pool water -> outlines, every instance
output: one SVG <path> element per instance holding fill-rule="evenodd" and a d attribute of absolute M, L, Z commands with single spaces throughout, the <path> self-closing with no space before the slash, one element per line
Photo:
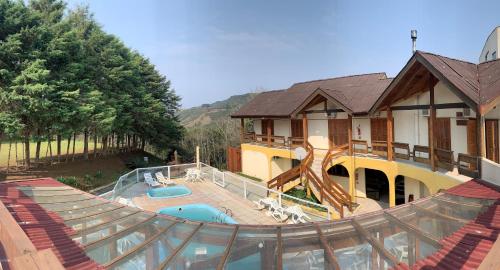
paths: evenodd
<path fill-rule="evenodd" d="M 147 193 L 148 197 L 153 198 L 172 198 L 184 196 L 189 195 L 191 194 L 191 190 L 185 186 L 179 185 L 175 185 L 177 186 L 165 187 L 157 188 L 153 188 L 149 189 Z"/>
<path fill-rule="evenodd" d="M 189 204 L 172 207 L 168 207 L 160 209 L 158 213 L 187 219 L 194 221 L 207 222 L 223 223 L 232 224 L 238 224 L 235 220 L 221 211 L 209 205 L 205 204 Z"/>

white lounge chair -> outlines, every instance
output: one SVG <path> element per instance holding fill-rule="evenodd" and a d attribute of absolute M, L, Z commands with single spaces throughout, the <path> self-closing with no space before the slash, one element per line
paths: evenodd
<path fill-rule="evenodd" d="M 254 205 L 255 203 L 257 207 L 256 210 L 262 210 L 269 206 L 270 205 L 276 200 L 273 198 L 265 197 L 267 198 L 262 198 L 257 201 L 253 201 Z"/>
<path fill-rule="evenodd" d="M 294 224 L 303 223 L 307 223 L 306 219 L 311 220 L 311 219 L 308 215 L 304 213 L 301 207 L 297 205 L 293 205 L 284 209 L 284 212 L 289 214 L 291 215 L 291 219 Z"/>
<path fill-rule="evenodd" d="M 144 175 L 145 183 L 147 184 L 151 187 L 157 187 L 162 185 L 152 177 L 151 173 L 147 172 L 149 173 L 144 173 Z"/>
<path fill-rule="evenodd" d="M 159 183 L 166 185 L 176 185 L 174 184 L 176 183 L 171 180 L 165 177 L 164 176 L 162 172 L 160 171 L 155 173 L 156 179 L 157 179 Z"/>
<path fill-rule="evenodd" d="M 190 168 L 186 170 L 186 181 L 191 182 L 195 182 L 202 181 L 201 175 L 201 171 L 198 169 L 194 168 Z"/>
<path fill-rule="evenodd" d="M 277 221 L 281 223 L 286 221 L 288 219 L 288 215 L 286 214 L 285 214 L 284 210 L 279 204 L 276 200 L 273 200 L 269 206 L 269 211 L 266 213 L 270 216 L 271 216 Z"/>

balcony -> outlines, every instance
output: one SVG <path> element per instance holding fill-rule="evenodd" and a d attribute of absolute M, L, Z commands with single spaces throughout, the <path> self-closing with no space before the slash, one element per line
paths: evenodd
<path fill-rule="evenodd" d="M 285 148 L 289 149 L 303 146 L 304 142 L 304 137 L 291 137 L 271 135 L 251 133 L 245 133 L 243 136 L 243 143 L 248 143 L 261 145 L 276 148 Z"/>

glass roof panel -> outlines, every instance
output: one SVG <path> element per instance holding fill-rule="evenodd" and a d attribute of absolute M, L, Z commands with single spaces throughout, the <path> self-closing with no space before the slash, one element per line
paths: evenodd
<path fill-rule="evenodd" d="M 39 196 L 31 197 L 34 201 L 40 204 L 55 203 L 63 203 L 88 199 L 93 197 L 81 194 L 76 194 L 74 195 L 54 196 Z"/>
<path fill-rule="evenodd" d="M 174 261 L 169 264 L 169 268 L 178 269 L 216 269 L 235 229 L 235 226 L 206 226 L 199 230 L 194 237 L 190 240 L 188 245 L 184 249 L 181 254 L 176 257 Z"/>
<path fill-rule="evenodd" d="M 80 201 L 63 203 L 53 204 L 47 204 L 43 205 L 44 208 L 50 211 L 63 211 L 74 210 L 88 207 L 105 203 L 107 203 L 110 201 L 105 201 L 98 199 L 90 199 L 88 200 L 84 200 Z"/>
<path fill-rule="evenodd" d="M 156 218 L 152 221 L 147 223 L 124 235 L 121 235 L 104 240 L 86 251 L 87 255 L 100 264 L 105 264 L 126 253 L 130 250 L 141 244 L 154 235 L 161 231 L 162 228 L 166 228 L 172 222 L 161 218 Z"/>
<path fill-rule="evenodd" d="M 102 226 L 96 227 L 93 229 L 81 230 L 78 234 L 73 236 L 73 240 L 74 240 L 84 245 L 94 242 L 105 237 L 107 237 L 113 233 L 117 233 L 130 227 L 143 222 L 153 215 L 142 212 L 139 212 L 123 219 L 118 220 Z"/>
<path fill-rule="evenodd" d="M 424 212 L 417 211 L 410 205 L 406 205 L 392 210 L 387 211 L 392 214 L 403 222 L 411 225 L 428 234 L 432 235 L 435 239 L 440 240 L 445 237 L 449 236 L 449 235 L 462 227 L 464 223 L 454 222 L 450 222 L 449 220 L 430 215 Z"/>
<path fill-rule="evenodd" d="M 285 269 L 324 269 L 326 264 L 325 251 L 320 243 L 319 235 L 316 226 L 311 225 L 307 226 L 301 226 L 287 227 L 289 226 L 282 227 L 282 245 L 283 249 L 282 253 L 283 267 Z"/>
<path fill-rule="evenodd" d="M 177 223 L 150 243 L 136 252 L 129 258 L 127 258 L 113 266 L 109 269 L 122 269 L 126 270 L 137 269 L 158 269 L 164 261 L 168 259 L 173 253 L 191 234 L 198 226 L 197 224 L 185 223 Z"/>
<path fill-rule="evenodd" d="M 73 210 L 69 210 L 58 214 L 65 220 L 81 218 L 83 217 L 101 213 L 116 209 L 120 207 L 119 205 L 118 205 L 110 203 L 106 204 L 98 205 L 87 208 Z"/>
<path fill-rule="evenodd" d="M 231 270 L 263 268 L 264 269 L 275 269 L 276 261 L 276 244 L 277 240 L 276 227 L 255 228 L 249 227 L 240 227 L 225 264 L 225 269 Z"/>
<path fill-rule="evenodd" d="M 138 211 L 132 208 L 124 207 L 125 208 L 120 208 L 112 211 L 89 217 L 80 219 L 67 221 L 65 224 L 75 230 L 81 230 L 104 223 L 126 216 Z"/>
<path fill-rule="evenodd" d="M 372 266 L 374 262 L 373 260 L 377 259 L 378 253 L 374 250 L 369 242 L 355 229 L 350 220 L 344 220 L 331 224 L 327 224 L 327 223 L 320 225 L 327 242 L 333 250 L 334 254 L 341 269 L 373 269 Z"/>

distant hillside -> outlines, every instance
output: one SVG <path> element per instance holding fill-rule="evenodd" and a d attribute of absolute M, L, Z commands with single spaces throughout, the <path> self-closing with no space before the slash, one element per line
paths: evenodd
<path fill-rule="evenodd" d="M 229 117 L 229 115 L 237 110 L 258 94 L 256 93 L 246 93 L 248 94 L 238 95 L 232 96 L 227 99 L 222 101 L 218 101 L 210 104 L 203 104 L 200 106 L 182 110 L 179 112 L 178 116 L 182 124 L 186 127 L 192 127 L 196 125 L 208 125 L 217 121 L 217 120 Z"/>

